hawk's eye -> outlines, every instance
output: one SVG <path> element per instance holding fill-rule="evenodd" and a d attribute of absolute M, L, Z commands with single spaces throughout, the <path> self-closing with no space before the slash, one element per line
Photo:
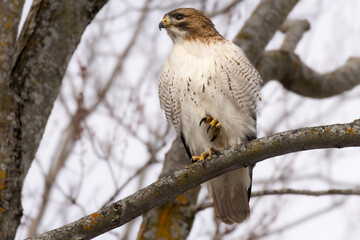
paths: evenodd
<path fill-rule="evenodd" d="M 177 14 L 175 17 L 176 20 L 182 20 L 185 16 L 182 14 Z"/>

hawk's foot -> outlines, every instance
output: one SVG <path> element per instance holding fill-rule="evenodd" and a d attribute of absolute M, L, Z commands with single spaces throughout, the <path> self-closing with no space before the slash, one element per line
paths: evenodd
<path fill-rule="evenodd" d="M 198 162 L 202 164 L 204 168 L 206 168 L 205 164 L 205 160 L 209 157 L 214 154 L 216 155 L 220 153 L 220 152 L 215 149 L 216 148 L 210 147 L 209 148 L 209 152 L 205 152 L 200 155 L 201 156 L 194 156 L 192 157 L 192 161 L 193 163 Z"/>
<path fill-rule="evenodd" d="M 206 168 L 205 165 L 205 160 L 210 154 L 207 152 L 202 153 L 200 156 L 192 156 L 192 161 L 193 163 L 198 162 L 202 164 L 204 168 Z"/>
<path fill-rule="evenodd" d="M 207 129 L 207 133 L 209 133 L 210 128 L 211 129 L 213 133 L 213 138 L 212 136 L 211 142 L 212 142 L 216 139 L 220 132 L 221 125 L 219 121 L 216 119 L 212 118 L 212 117 L 208 115 L 201 119 L 201 120 L 199 124 L 200 127 L 203 122 L 206 123 L 210 124 L 209 125 Z"/>
<path fill-rule="evenodd" d="M 199 125 L 200 127 L 203 122 L 205 123 L 209 123 L 214 119 L 212 117 L 207 115 L 208 116 L 203 117 L 200 121 Z"/>

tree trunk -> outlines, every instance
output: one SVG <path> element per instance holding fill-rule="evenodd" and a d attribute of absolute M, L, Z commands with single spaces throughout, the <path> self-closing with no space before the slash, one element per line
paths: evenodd
<path fill-rule="evenodd" d="M 0 59 L 1 72 L 0 79 L 0 142 L 1 146 L 0 157 L 1 166 L 0 175 L 0 219 L 1 239 L 14 239 L 15 234 L 22 214 L 21 201 L 21 192 L 24 179 L 34 157 L 38 147 L 54 102 L 58 95 L 64 74 L 70 59 L 79 42 L 86 27 L 108 0 L 92 1 L 83 0 L 75 1 L 34 0 L 33 4 L 21 34 L 16 42 L 17 29 L 22 11 L 23 1 L 14 1 L 8 4 L 3 3 L 0 11 L 1 21 L 1 37 L 2 41 L 0 45 L 1 52 Z"/>

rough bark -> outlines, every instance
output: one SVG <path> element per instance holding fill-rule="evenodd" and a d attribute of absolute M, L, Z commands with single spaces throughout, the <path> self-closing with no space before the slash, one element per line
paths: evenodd
<path fill-rule="evenodd" d="M 16 40 L 20 18 L 22 13 L 23 1 L 13 1 L 6 1 L 1 4 L 0 13 L 0 239 L 13 239 L 16 229 L 20 222 L 21 215 L 20 195 L 21 197 L 21 180 L 16 177 L 21 174 L 19 167 L 20 163 L 19 154 L 19 147 L 18 143 L 19 137 L 18 131 L 20 123 L 16 117 L 18 110 L 18 105 L 13 94 L 10 90 L 9 85 L 9 78 L 11 71 L 12 58 L 16 50 Z"/>
<path fill-rule="evenodd" d="M 126 223 L 151 209 L 172 199 L 184 192 L 206 181 L 219 175 L 238 168 L 252 165 L 269 158 L 295 152 L 314 149 L 329 148 L 339 148 L 360 146 L 360 119 L 351 123 L 331 125 L 299 129 L 280 133 L 258 139 L 239 145 L 231 147 L 225 150 L 219 156 L 213 156 L 206 161 L 206 168 L 200 163 L 192 164 L 161 179 L 147 187 L 90 215 L 84 217 L 74 222 L 59 228 L 28 239 L 89 239 L 122 225 Z"/>
<path fill-rule="evenodd" d="M 58 94 L 65 71 L 71 56 L 76 48 L 85 29 L 95 15 L 107 1 L 89 1 L 85 0 L 75 1 L 35 0 L 29 15 L 17 43 L 15 42 L 19 20 L 22 10 L 23 1 L 14 1 L 2 4 L 1 10 L 2 22 L 5 18 L 5 29 L 1 28 L 1 36 L 4 40 L 1 44 L 1 51 L 0 62 L 1 68 L 0 95 L 1 99 L 0 112 L 0 142 L 1 146 L 0 157 L 1 164 L 0 179 L 0 217 L 1 239 L 13 239 L 22 213 L 20 198 L 23 181 L 37 150 L 48 118 L 55 100 Z"/>
<path fill-rule="evenodd" d="M 158 208 L 154 208 L 143 215 L 143 219 L 138 236 L 138 240 L 159 239 L 169 239 L 167 240 L 175 239 L 177 240 L 186 239 L 191 229 L 196 211 L 197 198 L 200 187 L 200 185 L 181 194 L 159 206 Z M 191 161 L 187 156 L 181 140 L 178 138 L 174 141 L 170 151 L 166 154 L 166 158 L 160 178 L 161 178 L 188 165 Z"/>

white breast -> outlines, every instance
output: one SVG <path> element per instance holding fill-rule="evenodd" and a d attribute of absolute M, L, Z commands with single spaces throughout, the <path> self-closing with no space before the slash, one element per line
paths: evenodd
<path fill-rule="evenodd" d="M 241 108 L 237 102 L 226 94 L 229 89 L 222 79 L 225 75 L 223 68 L 228 62 L 227 58 L 239 57 L 243 54 L 239 48 L 227 41 L 217 42 L 208 44 L 192 41 L 187 41 L 175 44 L 169 57 L 168 62 L 174 70 L 174 85 L 176 85 L 180 103 L 181 112 L 180 116 L 181 120 L 182 133 L 193 155 L 198 155 L 208 150 L 208 147 L 212 146 L 219 150 L 229 146 L 237 144 L 244 140 L 248 134 L 255 132 L 255 121 L 250 115 L 248 109 Z M 211 143 L 211 137 L 206 131 L 208 125 L 204 124 L 199 128 L 200 120 L 207 115 L 211 115 L 214 118 L 218 119 L 222 126 L 220 133 L 215 141 Z"/>

